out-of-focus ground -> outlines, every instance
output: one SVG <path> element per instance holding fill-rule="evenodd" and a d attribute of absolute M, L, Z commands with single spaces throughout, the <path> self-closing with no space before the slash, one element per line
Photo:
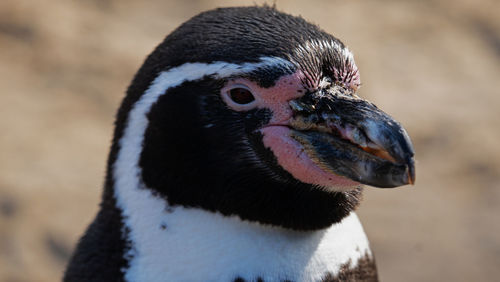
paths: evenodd
<path fill-rule="evenodd" d="M 499 281 L 500 271 L 500 2 L 492 0 L 426 1 L 315 1 L 296 2 L 277 0 L 278 9 L 309 19 L 340 38 L 354 51 L 362 76 L 363 86 L 359 92 L 404 124 L 415 143 L 417 155 L 417 184 L 413 187 L 384 190 L 367 188 L 359 213 L 372 244 L 383 281 Z M 47 1 L 1 0 L 0 8 L 0 281 L 55 281 L 59 279 L 75 243 L 97 211 L 115 112 L 129 82 L 147 54 L 174 28 L 200 11 L 220 6 L 240 5 L 244 2 L 191 0 L 182 2 L 114 0 L 71 1 L 59 0 Z"/>

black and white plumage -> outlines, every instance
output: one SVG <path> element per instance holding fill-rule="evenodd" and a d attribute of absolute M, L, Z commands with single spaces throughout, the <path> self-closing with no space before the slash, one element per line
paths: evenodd
<path fill-rule="evenodd" d="M 281 13 L 271 7 L 220 8 L 200 14 L 182 25 L 168 36 L 146 60 L 132 82 L 118 113 L 101 208 L 96 218 L 82 238 L 65 274 L 65 281 L 375 281 L 376 271 L 367 239 L 353 210 L 358 204 L 362 183 L 380 187 L 393 187 L 411 183 L 414 179 L 413 148 L 405 131 L 397 122 L 370 103 L 355 95 L 359 83 L 359 73 L 349 50 L 337 39 L 302 19 Z"/>

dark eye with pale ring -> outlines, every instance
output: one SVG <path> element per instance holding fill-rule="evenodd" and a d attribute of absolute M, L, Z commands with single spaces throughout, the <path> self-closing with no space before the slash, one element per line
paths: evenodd
<path fill-rule="evenodd" d="M 229 91 L 229 96 L 231 100 L 238 104 L 245 105 L 243 104 L 248 104 L 255 100 L 255 99 L 253 95 L 248 89 L 242 88 L 234 88 L 230 90 Z"/>

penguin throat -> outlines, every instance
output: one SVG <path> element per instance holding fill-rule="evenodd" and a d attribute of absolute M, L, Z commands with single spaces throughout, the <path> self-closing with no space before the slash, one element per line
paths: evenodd
<path fill-rule="evenodd" d="M 242 221 L 238 216 L 226 216 L 197 208 L 172 207 L 150 190 L 145 189 L 115 186 L 119 206 L 122 210 L 124 222 L 127 228 L 128 251 L 125 255 L 128 259 L 129 265 L 124 271 L 126 281 L 163 281 L 167 280 L 198 281 L 234 281 L 238 276 L 250 282 L 262 276 L 267 281 L 289 280 L 294 281 L 319 281 L 327 272 L 336 275 L 346 266 L 351 269 L 357 267 L 359 261 L 366 257 L 371 258 L 368 241 L 355 214 L 351 213 L 338 224 L 320 230 L 303 232 Z"/>

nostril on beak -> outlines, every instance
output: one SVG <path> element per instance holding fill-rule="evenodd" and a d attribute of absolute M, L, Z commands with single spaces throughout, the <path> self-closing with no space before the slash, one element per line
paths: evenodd
<path fill-rule="evenodd" d="M 309 113 L 315 110 L 315 109 L 314 105 L 309 105 L 295 99 L 296 100 L 290 100 L 289 103 L 290 106 L 294 112 L 307 112 Z"/>
<path fill-rule="evenodd" d="M 293 111 L 303 111 L 303 109 L 297 100 L 292 100 L 288 102 L 290 103 L 289 104 Z"/>
<path fill-rule="evenodd" d="M 363 147 L 367 147 L 367 141 L 369 141 L 366 136 L 361 130 L 357 129 L 353 131 L 353 138 L 356 143 Z"/>

